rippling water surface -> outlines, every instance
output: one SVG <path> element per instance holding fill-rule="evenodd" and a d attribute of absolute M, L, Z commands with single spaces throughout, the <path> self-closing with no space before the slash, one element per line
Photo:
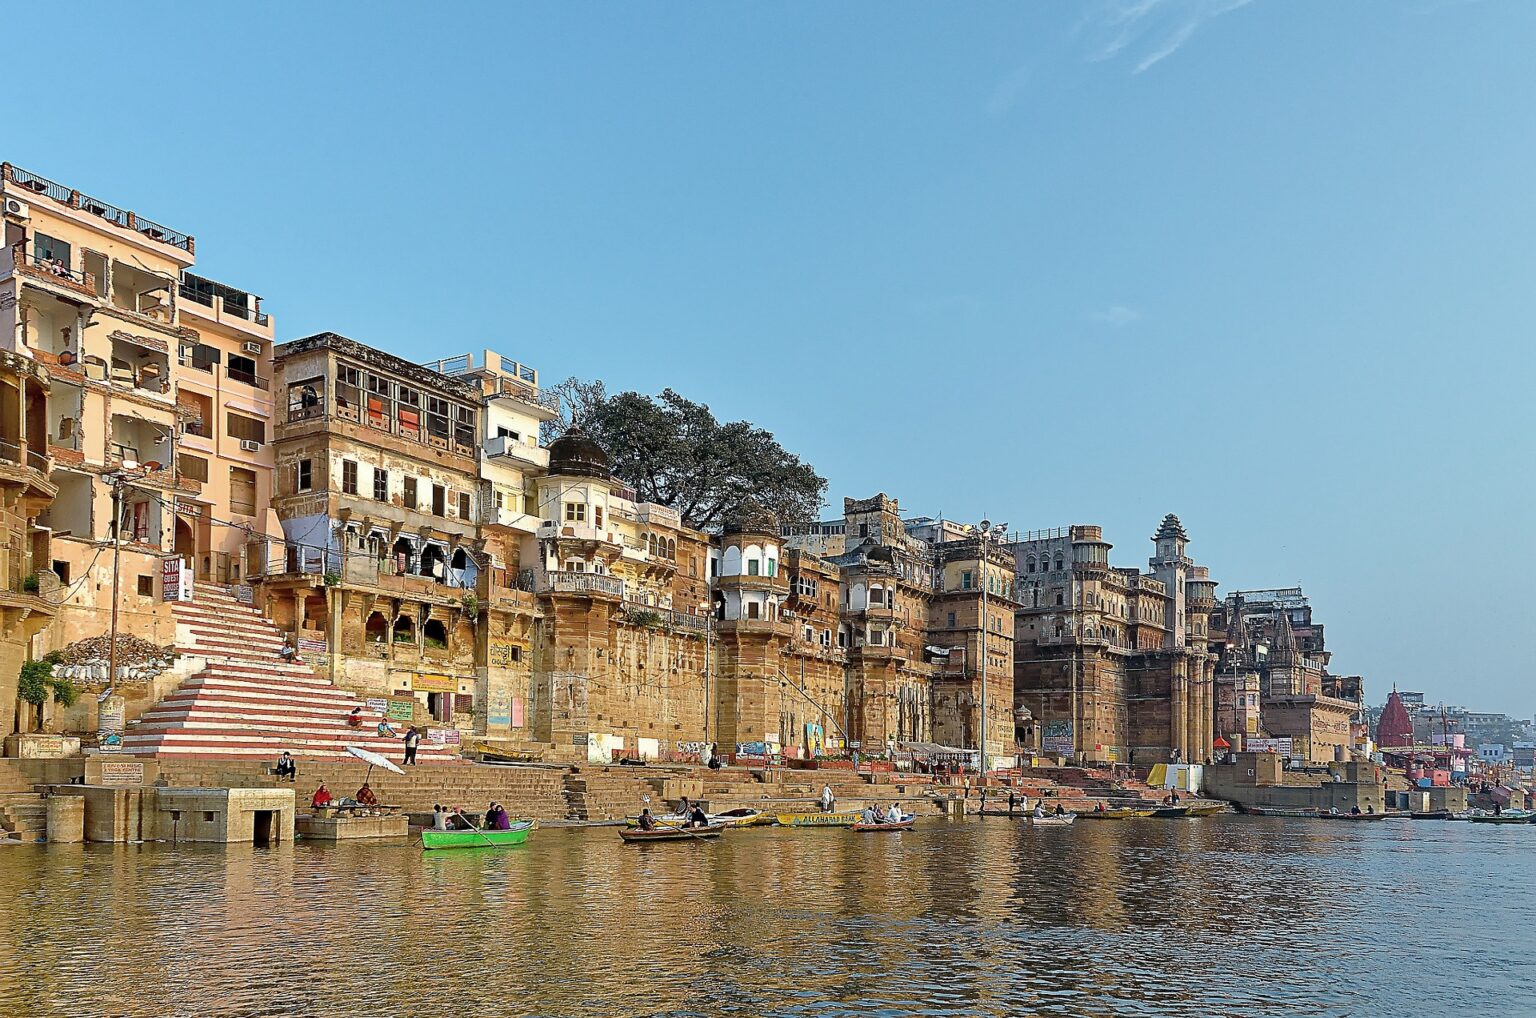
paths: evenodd
<path fill-rule="evenodd" d="M 1201 820 L 1080 823 L 1071 828 L 1037 829 L 1008 820 L 928 821 L 901 835 L 765 829 L 732 832 L 718 843 L 623 846 L 612 829 L 538 831 L 525 847 L 424 853 L 403 843 L 281 846 L 41 846 L 0 848 L 0 995 L 8 1015 L 382 1015 L 454 1010 L 490 1015 L 1365 1015 L 1536 1014 L 1530 919 L 1536 912 L 1536 827 L 1413 821 L 1355 825 L 1226 816 Z"/>

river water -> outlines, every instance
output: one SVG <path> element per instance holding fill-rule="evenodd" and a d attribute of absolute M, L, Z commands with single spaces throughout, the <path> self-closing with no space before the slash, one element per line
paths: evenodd
<path fill-rule="evenodd" d="M 0 849 L 0 997 L 7 1015 L 400 1015 L 452 1010 L 479 1015 L 1298 1015 L 1419 1016 L 1536 1013 L 1530 918 L 1536 913 L 1536 827 L 1437 822 L 1335 823 L 1235 816 L 1176 821 L 1082 822 L 1070 828 L 1036 829 L 1009 819 L 927 820 L 900 835 L 767 828 L 730 832 L 720 842 L 626 846 L 612 828 L 540 830 L 523 847 L 423 853 L 403 842 L 281 846 L 27 846 Z"/>

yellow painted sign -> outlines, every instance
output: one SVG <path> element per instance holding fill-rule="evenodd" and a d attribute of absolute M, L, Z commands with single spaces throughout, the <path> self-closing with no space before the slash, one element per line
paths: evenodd
<path fill-rule="evenodd" d="M 457 692 L 458 682 L 454 677 L 448 676 L 416 673 L 412 675 L 411 685 L 412 691 L 429 692 Z"/>

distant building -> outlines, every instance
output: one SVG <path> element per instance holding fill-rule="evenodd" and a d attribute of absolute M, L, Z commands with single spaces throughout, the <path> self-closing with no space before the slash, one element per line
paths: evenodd
<path fill-rule="evenodd" d="M 1396 748 L 1414 745 L 1413 722 L 1398 690 L 1394 687 L 1389 696 L 1376 729 L 1376 740 L 1378 745 L 1384 748 Z"/>

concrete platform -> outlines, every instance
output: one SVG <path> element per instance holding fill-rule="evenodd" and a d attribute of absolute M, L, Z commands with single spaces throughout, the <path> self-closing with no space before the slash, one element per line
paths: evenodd
<path fill-rule="evenodd" d="M 311 815 L 302 815 L 297 819 L 296 830 L 299 836 L 306 839 L 335 841 L 359 839 L 409 837 L 409 821 L 404 813 L 392 815 L 384 816 L 318 818 Z"/>

